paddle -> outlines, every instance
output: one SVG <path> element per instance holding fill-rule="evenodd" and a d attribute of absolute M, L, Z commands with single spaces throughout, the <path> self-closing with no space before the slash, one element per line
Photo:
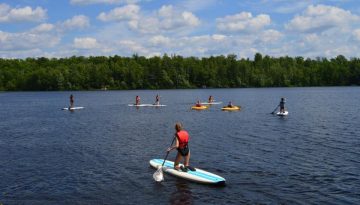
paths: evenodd
<path fill-rule="evenodd" d="M 153 175 L 154 180 L 158 182 L 164 181 L 163 172 L 162 173 L 162 168 L 170 152 L 171 151 L 167 151 L 167 153 L 162 164 Z M 176 137 L 174 137 L 170 146 L 170 147 L 172 146 L 174 142 Z"/>
<path fill-rule="evenodd" d="M 280 105 L 276 105 L 278 106 L 274 109 L 274 111 L 269 114 L 274 114 L 274 113 Z"/>

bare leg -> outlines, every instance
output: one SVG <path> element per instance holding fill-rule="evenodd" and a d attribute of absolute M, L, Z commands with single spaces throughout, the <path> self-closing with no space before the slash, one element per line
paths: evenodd
<path fill-rule="evenodd" d="M 178 152 L 175 159 L 174 165 L 174 169 L 179 169 L 180 168 L 179 165 L 180 160 L 181 162 L 182 157 L 180 153 Z"/>
<path fill-rule="evenodd" d="M 185 156 L 184 160 L 184 164 L 185 166 L 189 166 L 190 154 L 190 150 L 187 156 Z"/>

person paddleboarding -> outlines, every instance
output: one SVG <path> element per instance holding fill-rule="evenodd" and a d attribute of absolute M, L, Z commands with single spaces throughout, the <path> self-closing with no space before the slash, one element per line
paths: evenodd
<path fill-rule="evenodd" d="M 135 102 L 136 100 L 135 105 L 140 105 L 140 96 L 136 96 Z"/>
<path fill-rule="evenodd" d="M 160 97 L 157 93 L 155 103 L 154 105 L 160 105 Z"/>
<path fill-rule="evenodd" d="M 208 103 L 213 103 L 214 101 L 214 99 L 212 95 L 210 95 L 208 101 Z"/>
<path fill-rule="evenodd" d="M 71 93 L 70 98 L 70 107 L 68 108 L 73 108 L 74 106 L 74 97 Z"/>
<path fill-rule="evenodd" d="M 175 138 L 175 145 L 168 148 L 167 152 L 173 151 L 171 150 L 177 149 L 177 153 L 174 164 L 174 169 L 179 171 L 180 170 L 184 172 L 185 172 L 189 171 L 187 170 L 196 171 L 193 167 L 189 166 L 190 156 L 189 141 L 190 137 L 187 131 L 184 130 L 182 124 L 179 122 L 175 124 L 175 131 L 176 129 Z M 184 158 L 184 166 L 179 166 L 180 161 Z"/>
<path fill-rule="evenodd" d="M 285 101 L 286 103 L 285 98 L 282 97 L 280 102 L 279 105 L 280 109 L 280 113 L 284 113 L 285 111 Z"/>

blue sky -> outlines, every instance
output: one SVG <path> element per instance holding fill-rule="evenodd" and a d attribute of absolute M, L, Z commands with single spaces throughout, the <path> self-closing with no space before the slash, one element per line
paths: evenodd
<path fill-rule="evenodd" d="M 259 52 L 265 55 L 277 56 L 330 57 L 341 55 L 348 57 L 359 57 L 360 45 L 360 2 L 356 0 L 202 0 L 174 0 L 170 1 L 160 0 L 5 0 L 0 3 L 0 57 L 5 58 L 47 57 L 90 56 L 111 55 L 130 56 L 136 53 L 143 56 L 160 56 L 164 54 L 201 57 L 205 56 L 234 54 L 241 58 L 253 58 L 254 54 Z"/>

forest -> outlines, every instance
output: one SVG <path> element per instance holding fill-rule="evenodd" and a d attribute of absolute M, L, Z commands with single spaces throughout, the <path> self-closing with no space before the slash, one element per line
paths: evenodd
<path fill-rule="evenodd" d="M 313 86 L 341 86 L 360 85 L 360 58 L 354 58 L 348 59 L 341 55 L 331 59 L 323 58 L 314 59 L 299 57 L 272 57 L 256 53 L 253 60 L 243 58 L 239 59 L 236 55 L 201 57 L 184 57 L 176 55 L 158 57 L 158 56 L 146 58 L 135 54 L 131 57 L 111 56 L 107 57 L 103 56 L 88 57 L 76 56 L 65 58 L 48 58 L 4 59 L 0 58 L 0 91 L 47 91 L 70 90 L 87 90 L 110 89 L 118 90 L 127 89 L 166 89 L 189 88 L 232 88 L 255 87 L 290 87 Z"/>

